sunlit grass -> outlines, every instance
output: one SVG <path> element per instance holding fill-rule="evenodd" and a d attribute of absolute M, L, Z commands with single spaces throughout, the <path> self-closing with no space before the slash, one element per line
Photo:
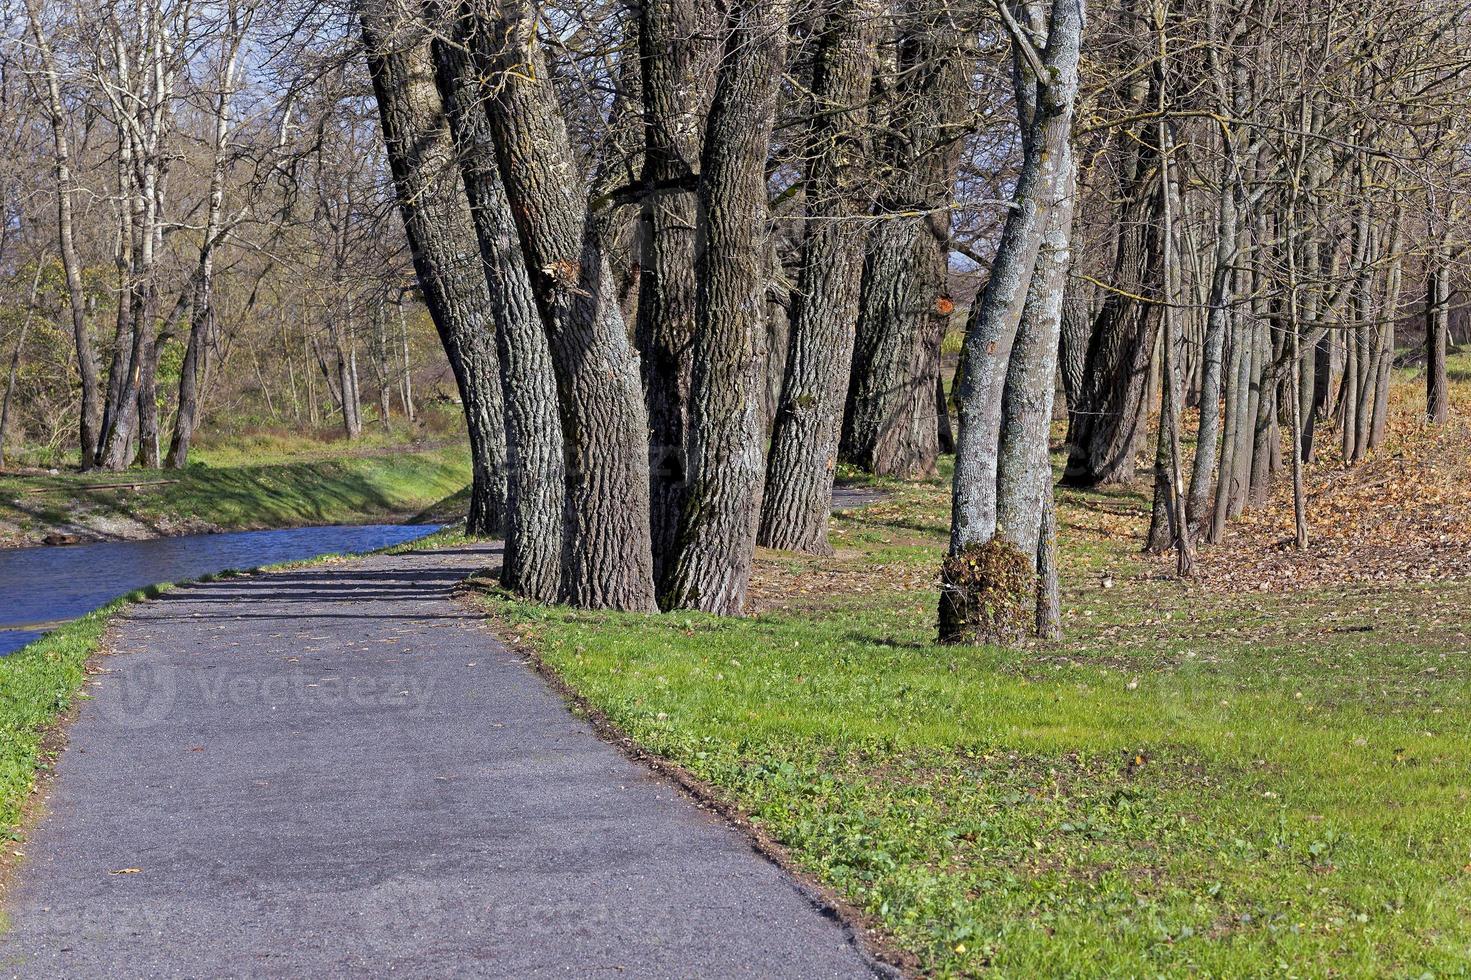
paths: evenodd
<path fill-rule="evenodd" d="M 1471 590 L 1465 583 L 1330 590 L 1306 595 L 1224 594 L 1168 581 L 1135 557 L 1140 496 L 1062 496 L 1067 641 L 1018 652 L 933 646 L 936 569 L 947 515 L 943 484 L 903 488 L 894 501 L 836 522 L 832 561 L 765 554 L 758 577 L 762 595 L 790 592 L 791 602 L 766 599 L 763 613 L 737 622 L 696 615 L 627 616 L 535 608 L 496 596 L 489 608 L 634 739 L 710 781 L 788 848 L 800 866 L 830 882 L 938 974 L 1057 975 L 1439 975 L 1471 970 L 1471 720 L 1464 626 Z"/>
<path fill-rule="evenodd" d="M 197 526 L 236 529 L 392 520 L 410 516 L 463 489 L 472 477 L 467 450 L 460 445 L 430 450 L 411 450 L 230 466 L 198 465 L 179 472 L 130 472 L 126 474 L 66 473 L 54 475 L 0 476 L 0 533 L 16 537 L 66 525 L 80 510 L 94 520 L 123 519 L 160 532 Z M 138 484 L 111 489 L 85 489 L 111 483 Z"/>

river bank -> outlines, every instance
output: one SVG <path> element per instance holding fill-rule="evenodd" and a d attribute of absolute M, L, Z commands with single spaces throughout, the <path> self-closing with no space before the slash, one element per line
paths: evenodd
<path fill-rule="evenodd" d="M 385 523 L 416 519 L 438 523 L 453 519 L 454 499 L 472 479 L 468 452 L 462 445 L 424 447 L 408 445 L 359 453 L 222 466 L 194 466 L 182 471 L 130 471 L 123 473 L 89 473 L 37 470 L 0 474 L 0 548 L 158 538 L 197 533 L 349 523 Z"/>

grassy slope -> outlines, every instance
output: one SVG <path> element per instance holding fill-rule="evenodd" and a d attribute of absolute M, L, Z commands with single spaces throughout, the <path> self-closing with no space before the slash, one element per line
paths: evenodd
<path fill-rule="evenodd" d="M 1135 555 L 1144 501 L 1132 494 L 1061 496 L 1068 640 L 1056 647 L 1014 652 L 933 647 L 934 578 L 948 517 L 944 483 L 898 486 L 893 501 L 835 522 L 836 559 L 761 555 L 756 592 L 764 612 L 739 622 L 694 615 L 648 617 L 547 610 L 489 597 L 490 609 L 636 740 L 710 781 L 789 848 L 796 861 L 879 919 L 896 940 L 939 974 L 1056 975 L 1421 975 L 1471 972 L 1471 690 L 1466 659 L 1471 582 L 1338 585 L 1288 594 L 1180 585 Z"/>
<path fill-rule="evenodd" d="M 237 451 L 221 458 L 237 465 L 196 465 L 176 474 L 81 474 L 0 476 L 0 541 L 32 544 L 51 529 L 69 529 L 78 524 L 101 530 L 116 522 L 144 534 L 207 528 L 239 529 L 388 519 L 414 513 L 463 488 L 470 479 L 468 453 L 460 447 L 425 450 L 385 450 L 373 454 L 293 457 L 284 462 L 244 463 L 252 456 Z M 82 491 L 86 485 L 145 480 L 154 485 L 118 490 Z"/>

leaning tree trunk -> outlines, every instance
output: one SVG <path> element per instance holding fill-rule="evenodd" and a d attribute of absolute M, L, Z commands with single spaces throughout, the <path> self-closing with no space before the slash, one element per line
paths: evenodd
<path fill-rule="evenodd" d="M 557 389 L 550 351 L 521 253 L 514 220 L 498 170 L 493 139 L 483 108 L 484 96 L 470 51 L 474 20 L 461 15 L 448 28 L 451 40 L 433 42 L 439 85 L 455 140 L 494 312 L 504 406 L 509 477 L 502 582 L 506 588 L 539 602 L 555 602 L 560 592 L 563 511 L 565 488 L 562 435 L 557 410 Z"/>
<path fill-rule="evenodd" d="M 605 248 L 588 213 L 586 193 L 547 66 L 536 37 L 536 11 L 523 0 L 509 0 L 476 30 L 479 52 L 492 95 L 486 103 L 502 177 L 555 369 L 567 467 L 562 580 L 562 597 L 571 604 L 585 607 L 648 611 L 656 609 L 650 538 L 647 412 L 643 404 L 638 359 L 629 342 Z"/>
<path fill-rule="evenodd" d="M 875 474 L 904 477 L 933 475 L 938 453 L 938 429 L 934 415 L 934 388 L 939 369 L 940 349 L 953 305 L 948 295 L 949 208 L 961 133 L 966 129 L 965 110 L 968 82 L 964 35 L 947 22 L 945 6 L 932 0 L 907 0 L 901 22 L 896 90 L 887 106 L 890 135 L 876 179 L 882 189 L 877 210 L 878 222 L 868 244 L 849 388 L 839 450 L 842 459 Z"/>
<path fill-rule="evenodd" d="M 839 431 L 858 308 L 864 235 L 857 218 L 863 212 L 867 150 L 863 123 L 873 67 L 873 32 L 879 6 L 875 0 L 840 0 L 821 27 L 816 55 L 806 191 L 811 219 L 806 227 L 786 369 L 775 418 L 758 539 L 764 546 L 820 554 L 832 553 L 827 536 Z"/>
<path fill-rule="evenodd" d="M 654 572 L 660 589 L 667 585 L 687 483 L 686 447 L 691 376 L 691 350 L 695 318 L 695 169 L 700 153 L 702 112 L 711 58 L 709 16 L 695 0 L 648 0 L 639 18 L 639 53 L 645 112 L 643 186 L 639 225 L 640 274 L 634 338 L 640 354 L 644 395 L 649 420 L 650 520 Z"/>
<path fill-rule="evenodd" d="M 677 540 L 678 552 L 664 599 L 665 608 L 693 608 L 725 615 L 742 612 L 751 567 L 764 461 L 758 392 L 763 350 L 767 198 L 765 166 L 774 118 L 777 87 L 784 63 L 787 10 L 785 0 L 743 0 L 729 9 L 726 43 L 704 140 L 699 187 L 702 249 L 696 267 L 697 295 L 689 445 L 689 486 Z"/>
<path fill-rule="evenodd" d="M 452 141 L 436 85 L 428 32 L 418 18 L 404 17 L 388 0 L 361 0 L 360 11 L 366 50 L 399 204 L 418 280 L 460 391 L 472 453 L 473 481 L 466 531 L 473 535 L 490 535 L 502 527 L 506 503 L 506 457 L 503 404 L 491 306 L 467 203 L 454 161 Z"/>

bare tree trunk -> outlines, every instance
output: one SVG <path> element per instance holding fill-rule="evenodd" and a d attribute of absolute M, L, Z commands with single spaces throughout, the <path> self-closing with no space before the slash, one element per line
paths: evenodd
<path fill-rule="evenodd" d="M 1124 158 L 1112 289 L 1106 292 L 1092 328 L 1079 403 L 1070 420 L 1075 424 L 1069 435 L 1070 452 L 1063 483 L 1083 487 L 1133 480 L 1136 455 L 1145 427 L 1157 325 L 1154 304 L 1148 301 L 1160 293 L 1162 270 L 1156 233 L 1161 204 L 1156 173 L 1159 149 L 1153 127 L 1140 122 L 1119 137 Z M 1131 100 L 1142 104 L 1156 85 L 1140 78 L 1131 83 Z"/>
<path fill-rule="evenodd" d="M 1245 331 L 1240 313 L 1232 309 L 1225 310 L 1225 331 L 1228 344 L 1223 381 L 1223 419 L 1220 454 L 1208 539 L 1214 542 L 1220 540 L 1239 478 L 1241 461 L 1238 454 L 1245 414 L 1244 378 L 1246 371 L 1244 363 L 1250 360 L 1244 339 Z M 1234 283 L 1236 274 L 1228 272 Z"/>
<path fill-rule="evenodd" d="M 811 219 L 807 224 L 786 369 L 773 430 L 758 540 L 767 547 L 821 554 L 832 553 L 827 536 L 838 441 L 859 300 L 865 234 L 856 219 L 863 211 L 868 144 L 864 136 L 864 117 L 873 68 L 873 36 L 879 7 L 875 0 L 840 0 L 820 29 L 815 67 L 806 195 Z M 943 411 L 943 383 L 937 374 L 938 403 Z"/>
<path fill-rule="evenodd" d="M 5 444 L 9 427 L 11 406 L 16 385 L 19 366 L 31 323 L 34 317 L 38 292 L 45 265 L 45 255 L 36 260 L 36 269 L 27 299 L 25 315 L 18 333 L 9 367 L 5 392 L 0 405 L 0 470 L 5 466 Z"/>
<path fill-rule="evenodd" d="M 507 453 L 509 469 L 506 540 L 501 579 L 505 588 L 539 602 L 554 602 L 560 593 L 563 507 L 566 490 L 562 433 L 557 412 L 557 386 L 551 356 L 521 252 L 515 223 L 498 170 L 493 139 L 483 108 L 485 96 L 472 57 L 475 23 L 462 14 L 450 28 L 450 43 L 436 40 L 433 47 L 441 93 L 454 136 L 496 321 L 496 335 L 505 407 Z"/>
<path fill-rule="evenodd" d="M 1056 387 L 1057 355 L 1061 330 L 1062 310 L 1071 258 L 1071 233 L 1076 184 L 1071 142 L 1065 128 L 1061 135 L 1045 134 L 1050 141 L 1043 150 L 1056 170 L 1042 178 L 1046 185 L 1040 192 L 1040 206 L 1048 211 L 1002 393 L 996 476 L 996 532 L 1017 545 L 1024 554 L 1041 554 L 1038 542 L 1053 481 L 1050 457 L 1050 435 Z M 967 461 L 964 451 L 957 451 L 956 474 Z"/>
<path fill-rule="evenodd" d="M 402 215 L 419 283 L 460 391 L 470 443 L 474 476 L 467 526 L 469 535 L 491 535 L 504 526 L 507 498 L 505 416 L 491 300 L 466 199 L 455 162 L 451 136 L 436 83 L 429 38 L 422 20 L 401 16 L 387 0 L 362 0 L 360 11 L 369 64 Z"/>
<path fill-rule="evenodd" d="M 203 267 L 206 260 L 201 254 L 201 268 L 196 271 L 197 278 L 191 283 L 195 293 L 192 304 L 191 325 L 185 355 L 181 364 L 178 397 L 174 430 L 169 451 L 165 463 L 168 468 L 181 469 L 187 465 L 188 454 L 199 413 L 199 381 L 208 357 L 211 329 L 214 321 L 212 305 L 212 259 L 208 260 L 208 268 Z"/>
<path fill-rule="evenodd" d="M 933 475 L 938 453 L 938 429 L 932 414 L 940 348 L 953 306 L 948 294 L 949 207 L 961 134 L 968 125 L 964 117 L 967 71 L 964 34 L 955 27 L 945 0 L 906 0 L 901 5 L 897 84 L 887 106 L 890 136 L 881 161 L 879 223 L 868 243 L 851 375 L 840 442 L 840 458 L 879 475 L 910 477 Z"/>
<path fill-rule="evenodd" d="M 79 423 L 80 466 L 85 470 L 95 466 L 100 441 L 101 411 L 98 376 L 92 340 L 86 318 L 86 303 L 82 277 L 82 262 L 76 250 L 73 217 L 73 186 L 70 145 L 57 65 L 41 18 L 42 0 L 25 0 L 30 25 L 40 58 L 46 87 L 46 111 L 52 132 L 59 246 L 64 272 L 81 384 L 81 407 Z"/>
<path fill-rule="evenodd" d="M 1059 345 L 1059 363 L 1064 396 L 1069 414 L 1068 432 L 1076 428 L 1071 414 L 1079 407 L 1084 383 L 1086 360 L 1093 324 L 1086 300 L 1081 290 L 1070 285 L 1064 293 Z"/>
<path fill-rule="evenodd" d="M 404 297 L 401 291 L 395 303 L 399 333 L 401 364 L 401 375 L 399 392 L 404 414 L 411 423 L 415 421 L 416 414 L 414 406 L 408 329 L 404 309 Z"/>
<path fill-rule="evenodd" d="M 1183 578 L 1193 573 L 1194 553 L 1190 526 L 1186 513 L 1186 490 L 1184 485 L 1180 435 L 1182 407 L 1181 387 L 1183 379 L 1179 367 L 1180 344 L 1177 330 L 1175 236 L 1173 207 L 1175 196 L 1171 172 L 1173 151 L 1171 130 L 1167 110 L 1165 66 L 1167 62 L 1165 19 L 1161 13 L 1156 22 L 1160 43 L 1154 71 L 1160 82 L 1158 107 L 1159 173 L 1161 208 L 1160 239 L 1162 275 L 1161 337 L 1161 402 L 1159 448 L 1156 458 L 1156 516 L 1162 501 L 1167 532 L 1163 546 L 1173 545 L 1177 559 L 1177 574 Z M 1156 546 L 1159 542 L 1152 527 L 1149 546 Z"/>
<path fill-rule="evenodd" d="M 1037 555 L 1037 583 L 1035 633 L 1039 639 L 1054 642 L 1062 640 L 1056 511 L 1052 482 L 1049 478 L 1045 488 Z"/>
<path fill-rule="evenodd" d="M 1222 363 L 1225 341 L 1231 319 L 1233 269 L 1238 253 L 1238 218 L 1234 147 L 1227 145 L 1217 203 L 1217 236 L 1209 298 L 1202 364 L 1196 449 L 1186 510 L 1188 522 L 1194 533 L 1205 523 L 1211 499 L 1212 479 L 1221 451 L 1221 421 Z"/>
<path fill-rule="evenodd" d="M 699 196 L 703 248 L 697 259 L 696 329 L 690 405 L 689 486 L 677 538 L 678 552 L 663 603 L 666 608 L 696 608 L 710 613 L 735 614 L 742 612 L 750 572 L 764 463 L 758 400 L 752 397 L 760 380 L 764 301 L 767 198 L 765 166 L 775 113 L 776 84 L 783 70 L 788 9 L 785 0 L 742 0 L 728 10 L 725 46 L 702 151 Z"/>
<path fill-rule="evenodd" d="M 936 395 L 937 433 L 938 449 L 941 454 L 955 454 L 955 439 L 948 396 L 946 392 L 943 371 L 936 376 Z"/>
<path fill-rule="evenodd" d="M 637 357 L 629 343 L 605 249 L 588 214 L 585 192 L 550 77 L 535 37 L 535 11 L 523 0 L 508 0 L 480 32 L 493 96 L 487 104 L 501 175 L 516 223 L 556 374 L 567 467 L 562 593 L 565 600 L 579 606 L 648 611 L 656 609 L 649 525 L 648 431 Z"/>
<path fill-rule="evenodd" d="M 710 11 L 693 0 L 649 0 L 639 16 L 639 55 L 645 108 L 643 193 L 639 221 L 639 278 L 634 340 L 640 353 L 644 397 L 649 419 L 650 517 L 654 573 L 660 590 L 666 587 L 673 564 L 688 475 L 686 456 L 696 289 L 695 276 L 695 167 L 700 157 L 703 110 L 713 50 Z"/>
<path fill-rule="evenodd" d="M 1427 408 L 1427 416 L 1432 423 L 1444 423 L 1449 419 L 1450 409 L 1447 364 L 1447 355 L 1451 296 L 1449 286 L 1450 279 L 1448 267 L 1444 262 L 1437 260 L 1432 263 L 1427 279 L 1425 311 Z"/>
<path fill-rule="evenodd" d="M 1377 357 L 1373 368 L 1374 394 L 1367 446 L 1370 451 L 1378 448 L 1384 438 L 1387 419 L 1388 397 L 1395 350 L 1395 331 L 1403 282 L 1403 262 L 1400 243 L 1403 227 L 1403 217 L 1397 214 L 1393 219 L 1389 248 L 1390 255 L 1377 338 Z"/>

